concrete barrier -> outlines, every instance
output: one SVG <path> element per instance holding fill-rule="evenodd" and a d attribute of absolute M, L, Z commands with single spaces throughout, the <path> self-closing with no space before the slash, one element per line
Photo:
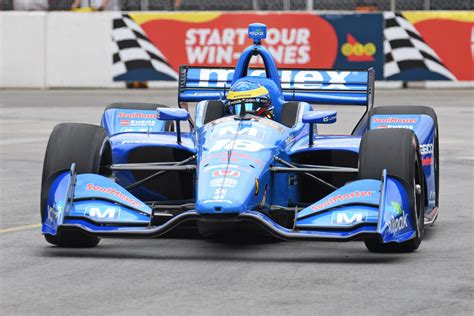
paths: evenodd
<path fill-rule="evenodd" d="M 117 50 L 117 42 L 112 41 L 113 33 L 112 21 L 121 14 L 116 12 L 87 13 L 65 12 L 0 12 L 0 88 L 124 88 L 125 82 L 113 82 L 114 74 L 112 56 Z M 203 13 L 155 13 L 131 13 L 139 22 L 136 27 L 143 28 L 149 34 L 158 31 L 154 29 L 150 30 L 150 21 L 169 20 L 178 25 L 184 19 L 192 19 L 194 14 L 202 19 Z M 413 86 L 438 88 L 473 87 L 474 81 L 454 81 L 418 83 Z M 427 18 L 432 18 L 425 13 L 407 12 L 406 16 L 426 28 Z M 460 25 L 470 25 L 474 19 L 472 12 L 454 14 Z M 150 81 L 149 87 L 164 87 L 177 86 L 177 81 Z M 399 87 L 400 83 L 378 81 L 378 87 Z M 156 55 L 161 54 L 160 48 L 172 45 L 170 41 L 158 41 Z M 330 16 L 328 19 L 336 29 L 338 20 Z M 174 59 L 173 54 L 164 54 L 163 59 Z M 379 76 L 379 79 L 394 80 L 386 76 Z M 382 44 L 378 43 L 378 51 L 382 50 Z M 340 39 L 336 45 L 344 45 Z M 176 67 L 170 63 L 163 66 Z M 270 17 L 268 13 L 258 15 Z M 255 13 L 248 13 L 250 19 L 255 20 L 250 16 Z M 395 80 L 407 80 L 401 77 Z M 386 19 L 391 17 L 384 13 Z M 211 13 L 217 16 L 222 13 Z M 184 59 L 183 63 L 191 62 Z M 199 18 L 194 25 L 199 24 Z"/>
<path fill-rule="evenodd" d="M 46 34 L 45 30 L 46 14 L 42 13 L 16 12 L 0 12 L 0 87 L 9 88 L 15 87 L 34 88 L 46 88 L 45 75 L 46 56 L 45 53 L 45 40 Z"/>

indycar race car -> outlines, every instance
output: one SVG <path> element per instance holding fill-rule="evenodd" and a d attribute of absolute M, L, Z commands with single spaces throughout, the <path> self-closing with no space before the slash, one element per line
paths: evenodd
<path fill-rule="evenodd" d="M 181 66 L 179 76 L 178 109 L 152 103 L 114 103 L 105 108 L 100 126 L 72 123 L 59 124 L 53 130 L 47 146 L 42 176 L 41 199 L 42 232 L 49 243 L 65 247 L 93 247 L 104 237 L 160 237 L 181 225 L 196 225 L 202 235 L 215 237 L 232 227 L 248 226 L 265 234 L 284 240 L 327 240 L 336 241 L 363 240 L 370 251 L 410 252 L 417 249 L 423 237 L 425 225 L 433 223 L 438 216 L 439 194 L 438 128 L 436 114 L 431 108 L 422 106 L 395 106 L 373 107 L 374 69 L 356 70 L 277 69 L 271 54 L 261 44 L 266 35 L 266 25 L 256 23 L 249 26 L 248 34 L 254 43 L 241 54 L 235 69 Z M 337 119 L 337 111 L 315 111 L 317 104 L 358 106 L 365 107 L 365 111 L 350 135 L 320 135 L 318 129 L 319 124 L 334 124 Z M 249 67 L 252 56 L 262 58 L 264 69 Z M 194 118 L 190 117 L 186 104 L 197 102 Z M 188 121 L 190 131 L 181 130 L 182 121 Z"/>

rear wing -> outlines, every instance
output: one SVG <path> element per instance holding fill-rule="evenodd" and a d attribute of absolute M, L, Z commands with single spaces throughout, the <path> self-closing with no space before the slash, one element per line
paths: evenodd
<path fill-rule="evenodd" d="M 371 68 L 367 70 L 353 70 L 279 69 L 278 72 L 285 101 L 301 101 L 316 104 L 353 105 L 372 107 L 374 86 L 374 70 Z M 220 100 L 224 99 L 232 83 L 234 68 L 221 68 L 181 66 L 179 74 L 179 89 L 178 102 L 198 102 L 204 100 Z M 257 77 L 266 77 L 265 69 L 250 69 L 247 75 Z"/>

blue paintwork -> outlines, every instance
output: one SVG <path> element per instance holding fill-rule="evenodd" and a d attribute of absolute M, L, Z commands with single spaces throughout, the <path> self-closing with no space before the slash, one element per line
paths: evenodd
<path fill-rule="evenodd" d="M 435 167 L 434 162 L 434 152 L 436 144 L 434 143 L 435 135 L 435 128 L 433 120 L 429 115 L 417 115 L 413 114 L 405 115 L 398 115 L 375 115 L 371 117 L 370 125 L 370 129 L 391 128 L 406 128 L 414 131 L 418 139 L 420 146 L 420 151 L 427 190 L 428 206 L 425 210 L 426 213 L 430 212 L 436 205 Z"/>
<path fill-rule="evenodd" d="M 277 123 L 261 118 L 255 117 L 250 120 L 236 120 L 232 117 L 227 117 L 206 125 L 198 130 L 198 137 L 200 141 L 197 154 L 198 158 L 198 173 L 199 183 L 196 196 L 196 210 L 200 213 L 234 213 L 253 208 L 261 202 L 265 186 L 271 186 L 269 168 L 273 161 L 272 156 L 282 156 L 288 159 L 284 153 L 287 144 L 285 140 L 303 131 L 303 126 L 298 130 L 291 130 Z M 256 179 L 258 179 L 261 190 L 256 189 Z M 288 192 L 282 196 L 282 200 L 288 200 Z"/>
<path fill-rule="evenodd" d="M 249 25 L 248 30 L 248 34 L 249 38 L 253 40 L 255 45 L 256 44 L 260 44 L 262 40 L 266 38 L 267 32 L 267 26 L 261 23 L 253 23 Z"/>
<path fill-rule="evenodd" d="M 395 179 L 387 176 L 386 170 L 384 170 L 383 179 L 383 188 L 381 200 L 379 219 L 377 230 L 382 237 L 383 243 L 394 242 L 398 242 L 399 243 L 411 239 L 415 237 L 415 211 L 410 208 L 406 191 L 401 183 Z M 398 211 L 396 205 L 400 207 Z"/>
<path fill-rule="evenodd" d="M 74 193 L 74 199 L 78 200 L 93 199 L 107 200 L 119 204 L 121 204 L 130 208 L 146 214 L 151 214 L 151 208 L 145 204 L 136 197 L 131 194 L 122 187 L 110 179 L 96 174 L 81 174 L 77 175 Z"/>
<path fill-rule="evenodd" d="M 72 210 L 68 213 L 68 217 L 82 217 L 87 218 L 97 223 L 140 223 L 145 225 L 150 222 L 150 218 L 149 213 L 145 213 L 139 212 L 122 204 L 114 203 L 110 201 L 91 199 L 74 202 Z"/>
<path fill-rule="evenodd" d="M 365 107 L 368 103 L 368 86 L 370 86 L 368 71 L 308 70 L 282 69 L 278 70 L 274 69 L 268 78 L 276 85 L 277 89 L 283 89 L 280 97 L 286 101 L 298 101 L 327 104 L 360 105 Z M 244 72 L 228 68 L 196 68 L 188 67 L 186 72 L 185 87 L 180 92 L 178 101 L 187 102 L 198 102 L 204 100 L 222 100 L 237 77 L 242 76 Z M 256 69 L 249 69 L 246 75 L 260 82 L 265 81 L 265 86 L 270 85 L 269 81 L 263 80 L 267 78 L 264 70 Z M 258 52 L 266 51 L 263 47 L 259 46 Z M 249 54 L 253 51 L 249 49 L 243 52 Z M 281 78 L 273 81 L 275 77 Z M 272 94 L 272 100 L 276 96 Z"/>
<path fill-rule="evenodd" d="M 336 122 L 337 120 L 337 112 L 335 111 L 311 111 L 304 113 L 304 114 L 302 118 L 303 123 L 311 123 L 328 124 L 332 124 Z"/>
<path fill-rule="evenodd" d="M 177 121 L 184 121 L 188 119 L 189 118 L 189 114 L 185 109 L 177 108 L 158 108 L 156 112 L 156 118 L 159 120 L 170 121 L 168 120 Z"/>
<path fill-rule="evenodd" d="M 68 171 L 60 174 L 53 183 L 49 194 L 47 202 L 46 211 L 42 225 L 42 233 L 47 234 L 56 235 L 57 231 L 57 227 L 62 224 L 64 217 L 65 212 L 70 208 L 70 204 L 68 202 L 68 198 L 72 185 L 72 174 Z"/>
<path fill-rule="evenodd" d="M 379 180 L 360 180 L 349 183 L 308 207 L 298 213 L 297 220 L 308 217 L 325 211 L 329 209 L 335 208 L 346 205 L 355 204 L 378 206 L 380 202 L 380 193 L 381 185 Z"/>
<path fill-rule="evenodd" d="M 165 126 L 165 122 L 161 120 L 156 120 L 156 111 L 148 110 L 139 110 L 117 109 L 109 109 L 104 112 L 102 119 L 102 125 L 106 130 L 110 136 L 122 133 L 136 132 L 145 133 L 154 133 L 163 131 Z"/>
<path fill-rule="evenodd" d="M 281 166 L 273 157 L 291 161 L 294 155 L 309 151 L 316 155 L 323 150 L 339 150 L 358 154 L 361 136 L 320 136 L 315 128 L 313 147 L 308 146 L 309 123 L 329 123 L 335 121 L 335 112 L 325 113 L 312 112 L 309 102 L 371 106 L 371 71 L 291 70 L 278 70 L 268 51 L 258 43 L 260 35 L 255 36 L 256 44 L 244 50 L 234 72 L 228 69 L 186 68 L 179 94 L 179 101 L 198 101 L 193 130 L 182 133 L 182 143 L 176 143 L 176 133 L 164 131 L 164 120 L 183 120 L 189 118 L 186 110 L 159 109 L 160 120 L 156 119 L 156 111 L 132 110 L 107 110 L 103 115 L 102 124 L 109 134 L 114 164 L 127 163 L 129 153 L 138 148 L 166 147 L 196 155 L 195 209 L 180 215 L 211 216 L 224 214 L 238 216 L 247 215 L 283 234 L 283 238 L 315 238 L 344 240 L 360 236 L 380 236 L 384 242 L 402 242 L 414 237 L 411 209 L 404 189 L 397 180 L 383 175 L 380 180 L 357 180 L 349 183 L 298 213 L 296 219 L 296 229 L 288 229 L 271 220 L 267 213 L 270 205 L 290 206 L 301 201 L 295 173 L 270 173 L 271 166 Z M 123 188 L 135 182 L 132 171 L 116 171 L 111 179 L 92 174 L 77 175 L 75 180 L 73 171 L 62 173 L 52 185 L 48 201 L 48 214 L 43 225 L 43 233 L 55 235 L 60 225 L 69 225 L 100 234 L 113 232 L 122 233 L 144 233 L 163 226 L 153 228 L 150 224 L 152 209 L 144 201 L 165 201 L 166 197 L 140 186 L 129 193 Z M 228 116 L 204 124 L 204 111 L 207 100 L 224 100 L 230 85 L 242 80 L 252 80 L 265 86 L 269 92 L 275 111 L 275 120 L 251 116 L 245 119 Z M 301 101 L 297 114 L 296 125 L 289 127 L 280 124 L 282 103 L 292 100 Z M 418 125 L 414 126 L 421 143 L 432 141 L 429 125 L 420 115 Z M 261 55 L 267 71 L 247 69 L 252 54 Z M 124 130 L 124 120 L 136 120 L 130 130 Z M 395 227 L 394 222 L 407 219 L 407 227 Z M 376 128 L 375 122 L 371 122 L 371 128 Z M 366 131 L 366 126 L 362 125 L 361 130 Z"/>

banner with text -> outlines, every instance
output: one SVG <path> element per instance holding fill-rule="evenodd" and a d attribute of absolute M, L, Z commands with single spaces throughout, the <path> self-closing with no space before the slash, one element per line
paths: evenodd
<path fill-rule="evenodd" d="M 113 81 L 141 81 L 158 80 L 177 81 L 179 65 L 231 67 L 235 65 L 241 52 L 252 43 L 247 36 L 247 26 L 254 22 L 264 23 L 268 26 L 267 37 L 263 44 L 272 54 L 278 67 L 290 68 L 357 69 L 375 68 L 377 80 L 474 80 L 471 44 L 474 28 L 472 12 L 406 12 L 398 13 L 391 12 L 360 14 L 267 13 L 178 12 L 139 12 L 121 13 L 113 19 L 112 34 L 113 46 Z M 260 59 L 254 59 L 250 65 L 256 67 L 262 66 Z"/>

